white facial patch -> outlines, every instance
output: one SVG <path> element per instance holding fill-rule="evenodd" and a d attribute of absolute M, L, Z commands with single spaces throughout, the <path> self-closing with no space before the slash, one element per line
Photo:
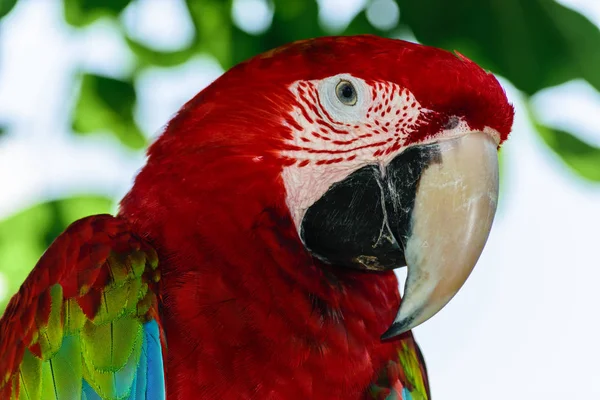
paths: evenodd
<path fill-rule="evenodd" d="M 319 80 L 293 82 L 289 88 L 297 100 L 288 120 L 283 123 L 291 130 L 292 138 L 288 143 L 290 150 L 284 150 L 281 154 L 292 161 L 284 168 L 282 175 L 287 194 L 286 201 L 298 230 L 307 208 L 322 196 L 332 184 L 342 180 L 356 170 L 368 164 L 379 164 L 382 170 L 402 150 L 411 134 L 418 129 L 429 110 L 423 109 L 411 92 L 393 83 L 387 82 L 368 82 L 347 74 L 342 74 Z M 356 104 L 350 105 L 340 100 L 336 89 L 343 80 L 352 84 L 356 95 Z M 459 121 L 447 132 L 450 136 L 466 133 L 469 129 L 465 121 Z"/>

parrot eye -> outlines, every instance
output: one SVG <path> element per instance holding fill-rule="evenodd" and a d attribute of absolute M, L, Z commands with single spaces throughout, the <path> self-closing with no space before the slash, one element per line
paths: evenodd
<path fill-rule="evenodd" d="M 357 102 L 357 94 L 353 84 L 346 80 L 341 80 L 337 85 L 335 89 L 337 98 L 344 104 L 350 106 L 354 106 Z"/>

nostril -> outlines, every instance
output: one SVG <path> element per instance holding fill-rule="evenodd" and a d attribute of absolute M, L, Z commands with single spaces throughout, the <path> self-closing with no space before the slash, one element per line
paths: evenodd
<path fill-rule="evenodd" d="M 454 115 L 450 115 L 452 116 L 448 116 L 447 120 L 444 125 L 443 128 L 444 130 L 448 130 L 456 128 L 459 124 L 460 122 L 460 118 Z"/>

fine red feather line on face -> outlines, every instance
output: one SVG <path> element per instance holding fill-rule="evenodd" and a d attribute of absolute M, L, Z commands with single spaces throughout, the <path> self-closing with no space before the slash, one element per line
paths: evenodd
<path fill-rule="evenodd" d="M 367 148 L 376 147 L 384 145 L 392 140 L 394 140 L 390 138 L 385 141 L 370 144 L 362 146 L 349 149 L 331 150 L 319 149 L 315 149 L 304 147 L 298 147 L 298 150 L 302 150 L 309 153 L 326 154 L 340 154 L 347 153 Z"/>

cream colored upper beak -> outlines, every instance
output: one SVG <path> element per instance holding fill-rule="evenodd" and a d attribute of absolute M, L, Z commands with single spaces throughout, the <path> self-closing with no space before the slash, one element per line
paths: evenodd
<path fill-rule="evenodd" d="M 438 142 L 442 162 L 431 164 L 422 174 L 417 191 L 412 216 L 411 230 L 405 245 L 405 254 L 408 270 L 408 276 L 405 283 L 404 297 L 396 317 L 390 329 L 382 335 L 382 339 L 389 339 L 413 328 L 430 318 L 443 308 L 461 288 L 479 259 L 489 234 L 496 210 L 498 195 L 498 167 L 497 142 L 491 135 L 481 132 L 473 132 L 463 136 Z"/>

